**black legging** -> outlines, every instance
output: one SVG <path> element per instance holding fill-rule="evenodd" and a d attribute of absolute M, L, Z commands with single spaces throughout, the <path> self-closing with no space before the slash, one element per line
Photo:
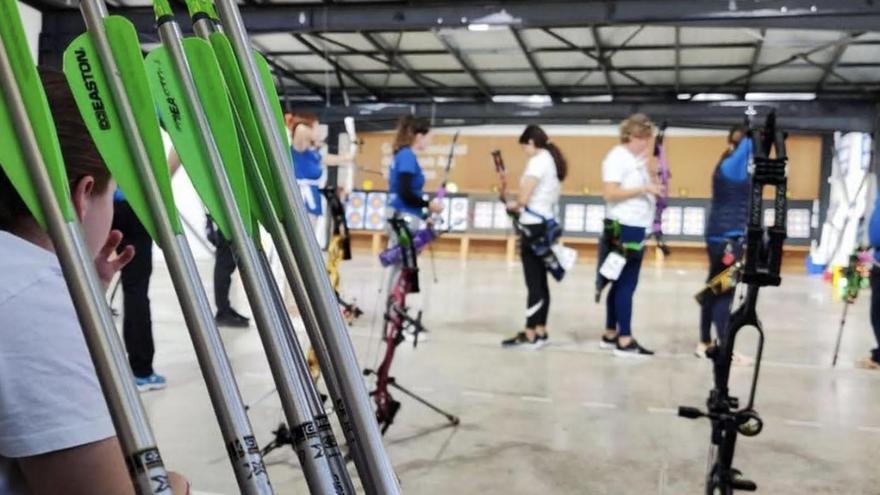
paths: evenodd
<path fill-rule="evenodd" d="M 123 295 L 123 337 L 133 375 L 142 379 L 153 374 L 152 364 L 155 351 L 152 330 L 150 300 L 148 295 L 152 268 L 152 239 L 137 217 L 127 201 L 117 201 L 115 205 L 113 228 L 123 232 L 123 239 L 118 249 L 120 253 L 127 245 L 133 245 L 136 251 L 134 259 L 121 270 L 121 280 Z"/>
<path fill-rule="evenodd" d="M 870 280 L 872 293 L 871 296 L 871 322 L 876 339 L 879 347 L 872 350 L 872 359 L 876 362 L 880 363 L 880 268 L 874 266 L 871 270 Z"/>
<path fill-rule="evenodd" d="M 550 293 L 548 283 L 547 270 L 541 258 L 534 254 L 525 237 L 521 236 L 520 241 L 520 249 L 526 286 L 528 291 L 526 317 L 526 328 L 533 329 L 539 326 L 545 326 L 547 321 L 550 303 Z M 544 225 L 529 225 L 528 227 L 533 236 L 544 236 Z"/>
<path fill-rule="evenodd" d="M 706 343 L 711 342 L 711 327 L 714 322 L 719 342 L 723 341 L 727 333 L 727 324 L 735 291 L 731 289 L 724 294 L 716 295 L 711 293 L 706 296 L 701 306 L 700 325 L 700 341 Z M 707 282 L 729 267 L 722 262 L 728 243 L 726 242 L 708 242 L 706 248 L 709 261 L 709 273 L 707 277 Z M 741 253 L 741 243 L 736 240 L 731 240 L 732 254 L 737 258 Z"/>
<path fill-rule="evenodd" d="M 225 239 L 218 230 L 217 235 L 214 270 L 213 273 L 215 302 L 218 314 L 231 310 L 230 297 L 231 277 L 236 268 L 236 262 L 230 242 Z"/>

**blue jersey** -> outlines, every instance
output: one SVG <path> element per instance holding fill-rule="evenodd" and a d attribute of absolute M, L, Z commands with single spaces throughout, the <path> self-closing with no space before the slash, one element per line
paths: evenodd
<path fill-rule="evenodd" d="M 730 238 L 744 236 L 745 228 L 748 218 L 749 199 L 751 190 L 748 172 L 748 168 L 753 146 L 750 138 L 744 137 L 733 152 L 721 160 L 713 174 L 712 183 L 713 194 L 706 229 L 707 241 L 711 243 L 721 243 Z"/>
<path fill-rule="evenodd" d="M 868 233 L 870 245 L 874 248 L 874 258 L 880 263 L 880 196 L 879 194 L 875 201 L 873 211 L 868 226 Z"/>
<path fill-rule="evenodd" d="M 417 206 L 407 204 L 399 195 L 400 179 L 400 174 L 413 174 L 412 186 L 414 195 L 418 197 L 422 197 L 425 180 L 425 176 L 418 162 L 415 154 L 410 147 L 404 147 L 398 151 L 394 156 L 394 160 L 390 169 L 389 178 L 389 199 L 388 204 L 396 210 L 418 216 L 422 216 L 422 209 L 421 205 Z"/>
<path fill-rule="evenodd" d="M 322 207 L 321 194 L 318 182 L 323 174 L 322 160 L 319 150 L 309 148 L 301 153 L 291 146 L 291 151 L 294 167 L 294 173 L 301 190 L 303 196 L 303 200 L 309 213 L 316 216 L 322 214 Z"/>

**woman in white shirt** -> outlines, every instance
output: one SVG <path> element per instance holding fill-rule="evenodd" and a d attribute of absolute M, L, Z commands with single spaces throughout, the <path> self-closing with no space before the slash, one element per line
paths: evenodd
<path fill-rule="evenodd" d="M 518 140 L 526 153 L 530 158 L 520 181 L 518 199 L 508 203 L 508 211 L 519 215 L 519 222 L 528 228 L 533 238 L 545 235 L 545 221 L 555 216 L 560 194 L 560 184 L 567 176 L 567 163 L 559 148 L 549 141 L 547 134 L 537 125 L 529 125 Z M 504 347 L 522 346 L 538 349 L 547 344 L 547 337 L 546 325 L 550 302 L 550 295 L 546 268 L 543 261 L 529 247 L 529 239 L 522 237 L 520 241 L 520 250 L 526 284 L 528 292 L 525 330 L 501 342 Z"/>
<path fill-rule="evenodd" d="M 645 114 L 634 114 L 623 121 L 620 127 L 620 143 L 609 152 L 602 165 L 602 171 L 606 204 L 606 225 L 601 242 L 606 251 L 615 251 L 624 256 L 626 261 L 617 279 L 613 282 L 606 300 L 606 329 L 600 343 L 600 348 L 612 350 L 617 357 L 641 357 L 653 355 L 653 352 L 641 346 L 632 336 L 631 324 L 634 292 L 637 286 L 643 255 L 646 232 L 654 220 L 655 198 L 660 192 L 660 187 L 652 177 L 647 164 L 655 126 Z"/>

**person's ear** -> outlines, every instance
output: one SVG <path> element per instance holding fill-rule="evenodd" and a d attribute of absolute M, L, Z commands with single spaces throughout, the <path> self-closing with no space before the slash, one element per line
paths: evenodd
<path fill-rule="evenodd" d="M 84 176 L 75 183 L 71 189 L 71 198 L 79 221 L 83 222 L 88 212 L 91 197 L 95 187 L 95 181 L 93 176 Z"/>

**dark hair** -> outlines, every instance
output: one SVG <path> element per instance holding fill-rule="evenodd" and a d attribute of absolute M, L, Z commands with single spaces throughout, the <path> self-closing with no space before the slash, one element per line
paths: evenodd
<path fill-rule="evenodd" d="M 736 144 L 733 140 L 734 135 L 738 132 L 742 134 L 742 137 L 745 137 L 748 131 L 745 125 L 738 124 L 731 127 L 728 134 L 728 140 L 727 138 L 729 144 Z"/>
<path fill-rule="evenodd" d="M 528 125 L 520 137 L 519 143 L 525 145 L 531 141 L 537 149 L 545 149 L 549 151 L 555 163 L 557 172 L 557 176 L 560 181 L 564 181 L 567 175 L 568 169 L 567 161 L 559 148 L 554 143 L 550 142 L 549 138 L 543 129 L 536 125 Z"/>
<path fill-rule="evenodd" d="M 69 183 L 72 189 L 83 177 L 92 176 L 95 181 L 94 194 L 100 194 L 106 191 L 112 177 L 95 145 L 81 116 L 71 91 L 63 74 L 58 71 L 41 68 L 39 71 L 53 117 Z M 14 228 L 21 220 L 31 218 L 32 214 L 4 172 L 0 168 L 0 230 L 9 230 Z"/>
<path fill-rule="evenodd" d="M 431 129 L 430 123 L 427 119 L 413 116 L 414 115 L 407 115 L 400 118 L 396 129 L 396 133 L 393 148 L 395 154 L 401 149 L 412 145 L 417 134 L 425 135 L 429 133 Z"/>

